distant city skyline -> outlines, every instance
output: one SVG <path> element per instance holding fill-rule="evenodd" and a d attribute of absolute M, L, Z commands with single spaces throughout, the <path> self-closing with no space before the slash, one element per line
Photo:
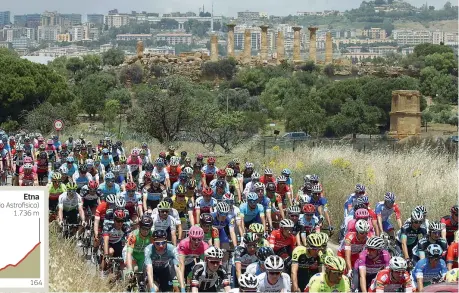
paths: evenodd
<path fill-rule="evenodd" d="M 46 0 L 38 1 L 26 0 L 24 1 L 10 1 L 2 3 L 0 11 L 11 11 L 11 16 L 23 14 L 40 13 L 46 11 L 57 11 L 61 13 L 77 13 L 82 14 L 84 21 L 87 14 L 107 14 L 109 10 L 116 9 L 121 13 L 129 13 L 133 11 L 139 12 L 143 11 L 160 13 L 183 12 L 191 11 L 198 13 L 204 4 L 205 11 L 211 12 L 212 0 L 169 0 L 165 1 L 151 0 L 138 0 L 133 2 L 121 0 L 101 0 L 97 1 L 89 0 L 71 1 L 73 2 L 58 0 Z M 237 12 L 246 10 L 253 11 L 265 12 L 271 15 L 294 15 L 299 11 L 312 11 L 335 10 L 343 11 L 359 7 L 361 0 L 350 0 L 346 1 L 332 0 L 288 0 L 281 2 L 277 0 L 254 0 L 250 1 L 240 0 L 232 0 L 229 7 L 227 1 L 219 0 L 214 0 L 214 15 L 223 15 L 229 17 L 237 17 Z M 437 9 L 442 7 L 448 1 L 444 0 L 431 0 L 427 1 L 428 5 L 433 5 Z M 426 0 L 406 0 L 404 1 L 418 7 L 426 3 Z"/>

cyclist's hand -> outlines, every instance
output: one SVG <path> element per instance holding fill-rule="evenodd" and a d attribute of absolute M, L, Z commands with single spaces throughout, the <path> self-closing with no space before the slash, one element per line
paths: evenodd
<path fill-rule="evenodd" d="M 83 221 L 82 224 L 83 227 L 86 227 L 87 226 L 87 222 L 85 221 Z"/>
<path fill-rule="evenodd" d="M 63 221 L 61 220 L 58 221 L 59 226 L 63 227 Z"/>
<path fill-rule="evenodd" d="M 347 277 L 350 279 L 352 279 L 353 273 L 353 271 L 351 270 L 347 273 Z"/>
<path fill-rule="evenodd" d="M 134 272 L 132 270 L 128 270 L 126 273 L 126 278 L 129 279 L 133 279 L 134 277 Z"/>

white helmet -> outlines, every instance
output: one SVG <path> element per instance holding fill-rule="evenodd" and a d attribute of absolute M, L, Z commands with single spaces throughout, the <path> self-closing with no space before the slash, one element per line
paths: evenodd
<path fill-rule="evenodd" d="M 271 272 L 282 272 L 284 269 L 284 263 L 283 259 L 279 256 L 275 255 L 272 255 L 267 258 L 266 259 L 264 263 L 266 271 Z"/>
<path fill-rule="evenodd" d="M 357 221 L 355 225 L 355 228 L 358 233 L 365 233 L 369 232 L 370 228 L 370 227 L 367 221 L 363 219 L 361 219 Z"/>
<path fill-rule="evenodd" d="M 366 243 L 366 247 L 369 248 L 380 250 L 384 249 L 385 247 L 385 243 L 383 239 L 381 237 L 377 236 L 372 236 L 374 237 L 369 238 Z"/>
<path fill-rule="evenodd" d="M 170 165 L 173 166 L 178 166 L 180 162 L 180 158 L 175 156 L 172 156 L 170 159 Z"/>
<path fill-rule="evenodd" d="M 119 208 L 124 208 L 126 206 L 126 202 L 125 199 L 119 196 L 117 197 L 116 197 L 115 201 L 115 205 Z"/>
<path fill-rule="evenodd" d="M 424 219 L 424 215 L 422 211 L 418 210 L 415 209 L 411 214 L 411 221 L 423 221 Z"/>
<path fill-rule="evenodd" d="M 389 268 L 394 271 L 406 271 L 407 267 L 407 263 L 406 260 L 401 257 L 396 256 L 391 258 L 389 264 Z"/>
<path fill-rule="evenodd" d="M 259 282 L 257 277 L 250 273 L 246 272 L 240 276 L 238 280 L 240 288 L 254 289 L 257 289 Z"/>
<path fill-rule="evenodd" d="M 109 194 L 108 196 L 107 194 L 106 201 L 106 202 L 110 204 L 114 204 L 116 200 L 117 196 L 114 194 Z"/>
<path fill-rule="evenodd" d="M 223 258 L 223 251 L 219 248 L 212 246 L 211 247 L 210 247 L 204 252 L 205 256 L 206 257 L 208 258 L 221 259 Z"/>
<path fill-rule="evenodd" d="M 217 205 L 216 210 L 217 208 L 218 213 L 228 213 L 230 210 L 230 206 L 225 202 L 219 202 Z"/>
<path fill-rule="evenodd" d="M 189 167 L 185 167 L 183 170 L 183 172 L 184 172 L 188 175 L 192 175 L 193 173 L 193 169 Z"/>
<path fill-rule="evenodd" d="M 264 189 L 264 187 L 265 187 L 263 183 L 259 182 L 256 182 L 253 186 L 255 190 L 260 189 Z"/>
<path fill-rule="evenodd" d="M 285 219 L 280 222 L 280 228 L 293 228 L 294 226 L 294 222 L 292 220 L 288 219 Z"/>

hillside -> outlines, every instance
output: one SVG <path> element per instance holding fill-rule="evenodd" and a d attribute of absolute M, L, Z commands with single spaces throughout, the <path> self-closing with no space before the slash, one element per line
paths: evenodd
<path fill-rule="evenodd" d="M 405 21 L 395 21 L 394 24 L 395 29 L 403 29 L 424 30 L 426 29 L 431 30 L 440 30 L 448 32 L 458 32 L 458 24 L 457 20 L 444 20 L 442 21 L 434 21 L 422 23 L 421 22 Z"/>

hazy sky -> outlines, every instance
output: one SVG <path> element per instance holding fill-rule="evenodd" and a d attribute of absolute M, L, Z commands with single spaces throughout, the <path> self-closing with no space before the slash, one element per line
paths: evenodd
<path fill-rule="evenodd" d="M 132 1 L 120 0 L 22 0 L 16 1 L 0 0 L 0 11 L 10 10 L 13 15 L 29 13 L 40 13 L 46 10 L 51 11 L 57 11 L 63 13 L 82 13 L 84 19 L 87 13 L 98 13 L 105 14 L 110 10 L 116 8 L 121 12 L 142 11 L 162 13 L 167 13 L 177 11 L 183 12 L 190 11 L 198 12 L 200 7 L 204 5 L 206 11 L 210 11 L 212 0 L 136 0 Z M 213 0 L 214 4 L 214 15 L 236 16 L 237 12 L 246 10 L 266 12 L 271 15 L 281 15 L 296 14 L 297 11 L 321 11 L 327 9 L 332 9 L 341 11 L 358 7 L 362 1 L 360 0 L 293 0 L 227 0 Z M 447 0 L 429 0 L 428 4 L 433 5 L 437 8 L 442 7 Z M 427 0 L 404 0 L 416 6 L 424 4 Z M 455 0 L 450 1 L 454 4 Z"/>

